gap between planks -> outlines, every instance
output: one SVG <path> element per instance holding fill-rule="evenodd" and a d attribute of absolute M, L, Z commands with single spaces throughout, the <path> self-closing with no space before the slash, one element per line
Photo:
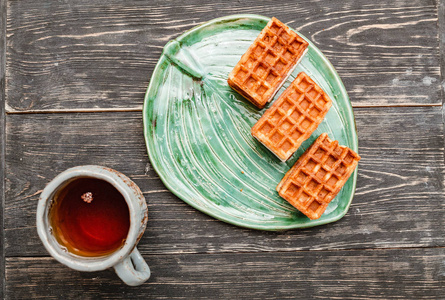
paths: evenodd
<path fill-rule="evenodd" d="M 207 252 L 171 252 L 163 254 L 159 253 L 148 254 L 151 255 L 161 256 L 184 255 L 210 255 L 233 254 L 256 254 L 258 255 L 264 253 L 264 254 L 271 253 L 298 253 L 315 252 L 319 253 L 328 252 L 326 253 L 335 252 L 362 252 L 381 251 L 404 250 L 410 250 L 433 249 L 445 249 L 445 246 L 418 246 L 410 247 L 407 246 L 403 247 L 397 247 L 367 248 L 329 249 L 313 249 L 293 250 L 287 251 L 283 250 L 275 251 L 229 251 Z M 17 256 L 13 255 L 5 256 L 5 260 L 13 258 L 52 258 L 52 256 L 48 255 Z M 147 255 L 147 253 L 143 253 L 143 255 Z"/>
<path fill-rule="evenodd" d="M 18 114 L 53 114 L 76 113 L 91 113 L 114 112 L 141 112 L 143 111 L 142 107 L 126 108 L 108 108 L 94 109 L 96 108 L 88 109 L 74 109 L 40 110 L 29 110 L 23 111 L 12 109 L 8 107 L 6 109 L 6 113 L 7 115 Z"/>
<path fill-rule="evenodd" d="M 118 112 L 143 112 L 143 107 L 125 108 L 117 108 L 79 109 L 61 109 L 53 110 L 55 109 L 47 110 L 29 110 L 23 111 L 12 109 L 10 107 L 6 107 L 6 115 L 21 114 L 54 114 L 77 113 L 95 113 Z M 393 105 L 380 105 L 375 106 L 365 105 L 354 105 L 351 107 L 356 108 L 393 108 L 426 107 L 441 107 L 443 106 L 442 102 L 437 104 L 423 104 Z"/>

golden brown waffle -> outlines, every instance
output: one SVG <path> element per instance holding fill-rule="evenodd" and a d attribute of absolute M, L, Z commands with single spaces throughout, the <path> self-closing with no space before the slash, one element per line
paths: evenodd
<path fill-rule="evenodd" d="M 237 64 L 229 75 L 228 84 L 246 98 L 259 108 L 263 108 L 273 97 L 296 66 L 298 62 L 307 50 L 308 43 L 285 25 L 275 18 L 272 18 Z"/>
<path fill-rule="evenodd" d="M 252 135 L 256 138 L 283 161 L 287 160 L 298 148 L 314 131 L 322 121 L 332 104 L 332 102 L 328 95 L 307 75 L 302 71 L 291 84 L 264 114 L 253 127 L 251 131 Z"/>
<path fill-rule="evenodd" d="M 323 132 L 312 145 L 298 160 L 294 166 L 288 171 L 277 187 L 278 194 L 311 219 L 318 219 L 325 211 L 329 203 L 339 192 L 357 166 L 360 156 L 348 147 L 338 145 L 338 141 L 334 141 L 330 140 L 327 134 Z"/>

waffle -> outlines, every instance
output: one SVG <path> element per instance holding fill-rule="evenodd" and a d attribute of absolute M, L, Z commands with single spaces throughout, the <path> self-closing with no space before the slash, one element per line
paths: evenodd
<path fill-rule="evenodd" d="M 322 121 L 332 104 L 332 102 L 328 95 L 307 75 L 302 71 L 291 84 L 264 114 L 253 127 L 251 131 L 252 135 L 282 160 L 286 161 L 313 132 Z"/>
<path fill-rule="evenodd" d="M 307 151 L 300 157 L 296 163 L 286 174 L 277 187 L 278 194 L 311 219 L 317 219 L 323 214 L 331 200 L 336 196 L 348 179 L 356 167 L 360 159 L 359 155 L 347 147 L 338 145 L 338 141 L 331 141 L 326 133 L 322 133 Z"/>
<path fill-rule="evenodd" d="M 296 66 L 299 61 L 307 50 L 308 43 L 285 25 L 275 18 L 272 18 L 237 64 L 229 75 L 228 82 L 229 85 L 259 108 L 263 108 L 273 97 Z"/>

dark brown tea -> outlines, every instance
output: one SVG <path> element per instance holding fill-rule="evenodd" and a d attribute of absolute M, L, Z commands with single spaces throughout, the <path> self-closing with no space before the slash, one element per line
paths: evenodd
<path fill-rule="evenodd" d="M 50 212 L 50 222 L 54 235 L 59 243 L 72 253 L 83 256 L 100 256 L 110 254 L 122 246 L 125 241 L 130 227 L 129 208 L 124 198 L 120 192 L 108 182 L 100 179 L 86 177 L 76 179 L 69 183 L 56 194 Z"/>

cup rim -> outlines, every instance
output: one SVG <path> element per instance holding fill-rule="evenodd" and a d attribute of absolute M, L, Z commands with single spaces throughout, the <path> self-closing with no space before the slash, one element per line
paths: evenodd
<path fill-rule="evenodd" d="M 115 265 L 128 256 L 137 244 L 140 237 L 139 234 L 141 226 L 146 226 L 146 220 L 140 220 L 141 218 L 137 211 L 138 207 L 136 201 L 133 201 L 131 195 L 133 191 L 126 183 L 128 177 L 117 171 L 109 168 L 95 165 L 83 165 L 70 168 L 57 175 L 54 179 L 49 182 L 43 190 L 39 197 L 36 219 L 38 234 L 48 252 L 57 260 L 71 268 L 82 271 L 97 271 L 106 269 Z M 49 224 L 49 210 L 51 206 L 51 198 L 57 191 L 71 180 L 81 177 L 90 177 L 104 180 L 113 185 L 123 196 L 128 206 L 130 215 L 130 227 L 124 245 L 114 252 L 107 255 L 95 257 L 86 257 L 73 254 L 68 252 L 62 248 L 63 246 L 58 243 L 55 237 L 51 234 Z"/>

